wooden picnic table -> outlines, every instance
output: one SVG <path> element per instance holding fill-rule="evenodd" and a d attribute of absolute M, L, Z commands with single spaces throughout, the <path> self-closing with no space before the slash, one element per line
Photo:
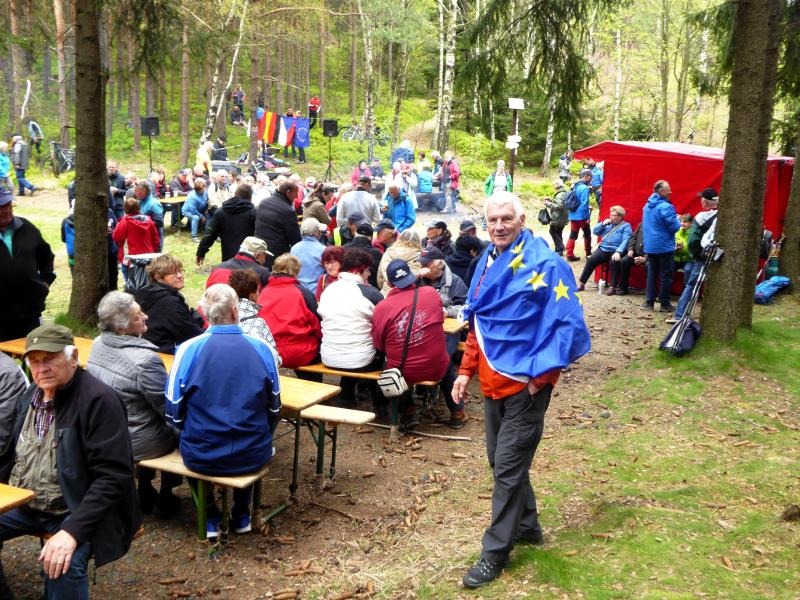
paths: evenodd
<path fill-rule="evenodd" d="M 4 513 L 25 504 L 34 498 L 35 495 L 33 491 L 4 484 L 0 484 L 0 513 Z"/>
<path fill-rule="evenodd" d="M 468 325 L 468 322 L 449 317 L 444 319 L 443 328 L 446 334 L 454 334 L 458 333 Z"/>

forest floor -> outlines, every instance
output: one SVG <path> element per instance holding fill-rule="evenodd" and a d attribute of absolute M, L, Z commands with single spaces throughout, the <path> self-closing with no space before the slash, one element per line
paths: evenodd
<path fill-rule="evenodd" d="M 800 393 L 800 305 L 790 298 L 773 307 L 758 307 L 753 337 L 729 351 L 718 349 L 680 360 L 659 356 L 656 347 L 668 329 L 662 313 L 640 310 L 641 295 L 606 297 L 590 283 L 582 299 L 593 340 L 593 351 L 563 372 L 547 414 L 545 434 L 531 470 L 547 539 L 544 547 L 516 549 L 510 567 L 498 582 L 477 593 L 464 591 L 459 580 L 479 554 L 481 535 L 489 520 L 492 479 L 485 455 L 482 411 L 477 381 L 471 382 L 467 425 L 457 433 L 425 419 L 417 432 L 467 437 L 459 442 L 410 434 L 391 444 L 385 429 L 340 427 L 336 478 L 320 481 L 314 476 L 316 451 L 308 431 L 302 430 L 299 488 L 290 506 L 259 532 L 233 535 L 218 553 L 195 537 L 195 510 L 186 484 L 176 490 L 183 500 L 183 514 L 170 520 L 146 516 L 143 533 L 123 559 L 92 572 L 91 595 L 96 598 L 287 598 L 280 591 L 296 590 L 299 598 L 698 598 L 800 598 L 796 557 L 800 546 L 800 523 L 780 520 L 785 506 L 800 503 L 800 423 L 797 400 Z M 27 538 L 5 543 L 3 558 L 5 573 L 18 598 L 39 597 L 38 540 Z M 45 192 L 18 202 L 16 214 L 38 221 L 57 254 L 61 274 L 66 262 L 56 232 L 66 204 L 62 192 Z M 263 486 L 263 503 L 268 510 L 287 500 L 292 458 L 291 434 L 276 440 L 277 454 Z M 61 298 L 53 306 L 66 307 L 68 273 L 53 293 Z M 192 246 L 168 240 L 187 263 Z M 572 263 L 577 277 L 584 262 Z"/>

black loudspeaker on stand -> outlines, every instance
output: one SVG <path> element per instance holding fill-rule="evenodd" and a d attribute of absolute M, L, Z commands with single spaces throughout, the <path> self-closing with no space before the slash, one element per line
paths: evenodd
<path fill-rule="evenodd" d="M 160 135 L 160 131 L 159 118 L 157 117 L 149 116 L 140 118 L 141 130 L 141 134 L 147 136 L 149 141 L 149 150 L 150 172 L 153 170 L 152 161 L 152 137 Z"/>
<path fill-rule="evenodd" d="M 338 136 L 339 131 L 338 126 L 338 121 L 334 119 L 323 119 L 322 122 L 322 126 L 323 136 L 328 137 L 334 137 Z"/>

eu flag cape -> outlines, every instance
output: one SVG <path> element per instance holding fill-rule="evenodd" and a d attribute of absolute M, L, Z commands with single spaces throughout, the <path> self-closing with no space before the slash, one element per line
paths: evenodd
<path fill-rule="evenodd" d="M 295 124 L 294 145 L 298 148 L 307 148 L 310 146 L 309 131 L 310 119 L 306 117 L 295 117 Z"/>
<path fill-rule="evenodd" d="M 471 320 L 481 350 L 494 370 L 517 380 L 536 377 L 554 369 L 562 369 L 589 351 L 591 344 L 574 276 L 571 269 L 563 259 L 552 252 L 544 240 L 536 237 L 528 230 L 523 230 L 519 237 L 487 267 L 487 261 L 496 248 L 491 244 L 480 257 L 469 291 L 463 317 Z"/>

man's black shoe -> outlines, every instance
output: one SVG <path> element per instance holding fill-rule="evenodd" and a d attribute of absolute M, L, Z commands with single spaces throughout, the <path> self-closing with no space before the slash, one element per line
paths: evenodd
<path fill-rule="evenodd" d="M 471 567 L 463 579 L 463 585 L 467 588 L 472 589 L 481 587 L 489 583 L 498 577 L 506 565 L 506 561 L 491 561 L 482 557 L 473 567 Z"/>
<path fill-rule="evenodd" d="M 539 531 L 532 534 L 520 535 L 514 538 L 514 545 L 532 545 L 536 546 L 544 544 L 544 538 L 543 534 L 540 529 Z"/>

